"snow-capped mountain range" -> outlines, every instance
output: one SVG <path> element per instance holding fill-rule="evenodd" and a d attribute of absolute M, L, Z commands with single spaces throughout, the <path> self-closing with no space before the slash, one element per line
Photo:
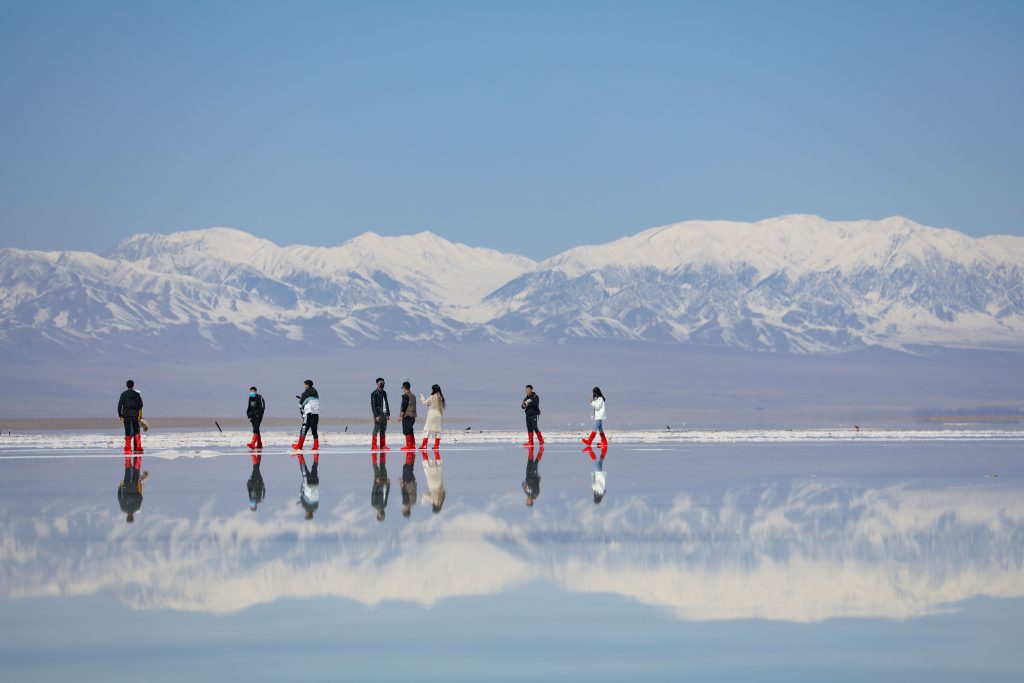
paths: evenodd
<path fill-rule="evenodd" d="M 954 230 L 930 228 L 898 216 L 878 221 L 832 222 L 816 216 L 792 215 L 755 222 L 689 221 L 648 230 L 604 245 L 577 247 L 544 261 L 453 243 L 428 232 L 394 238 L 365 233 L 337 247 L 281 246 L 238 230 L 224 228 L 131 237 L 106 254 L 0 249 L 0 347 L 12 350 L 112 348 L 180 352 L 197 347 L 272 350 L 299 347 L 326 349 L 391 341 L 448 344 L 467 340 L 512 343 L 597 338 L 735 346 L 744 349 L 797 352 L 834 352 L 874 345 L 897 348 L 919 345 L 1024 350 L 1024 237 L 969 237 Z"/>

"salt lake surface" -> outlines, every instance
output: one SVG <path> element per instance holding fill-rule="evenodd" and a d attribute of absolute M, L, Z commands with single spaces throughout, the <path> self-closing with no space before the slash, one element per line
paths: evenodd
<path fill-rule="evenodd" d="M 550 434 L 544 450 L 521 448 L 516 433 L 454 434 L 439 450 L 413 453 L 413 484 L 397 447 L 386 455 L 386 473 L 374 468 L 365 435 L 327 435 L 317 459 L 307 449 L 302 464 L 286 448 L 290 434 L 268 435 L 257 474 L 243 434 L 165 433 L 146 438 L 141 495 L 130 473 L 126 495 L 124 459 L 109 433 L 45 433 L 0 439 L 0 677 L 4 680 L 446 680 L 717 680 L 1022 680 L 1024 671 L 1024 441 L 1020 431 L 752 431 L 613 434 L 599 474 L 601 449 L 583 453 L 574 433 Z"/>

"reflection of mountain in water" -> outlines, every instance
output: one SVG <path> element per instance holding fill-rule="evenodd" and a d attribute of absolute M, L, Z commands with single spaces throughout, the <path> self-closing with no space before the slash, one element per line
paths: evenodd
<path fill-rule="evenodd" d="M 224 613 L 285 597 L 336 596 L 371 605 L 386 600 L 412 600 L 427 606 L 447 597 L 495 593 L 530 580 L 555 581 L 570 591 L 620 594 L 672 610 L 683 619 L 761 618 L 804 622 L 840 616 L 911 617 L 978 595 L 1012 597 L 1024 595 L 1024 499 L 1019 488 L 913 490 L 902 487 L 865 490 L 833 485 L 802 483 L 794 486 L 734 490 L 714 499 L 679 494 L 668 507 L 655 507 L 639 496 L 596 508 L 586 499 L 572 504 L 552 500 L 546 504 L 550 514 L 514 523 L 504 521 L 494 511 L 459 508 L 438 517 L 430 516 L 394 530 L 359 525 L 365 507 L 354 500 L 322 515 L 314 527 L 284 508 L 258 519 L 246 510 L 226 518 L 201 513 L 195 518 L 150 515 L 145 526 L 129 534 L 109 511 L 91 509 L 55 518 L 15 516 L 13 508 L 5 508 L 0 545 L 3 597 L 78 595 L 107 590 L 138 608 L 169 608 Z"/>

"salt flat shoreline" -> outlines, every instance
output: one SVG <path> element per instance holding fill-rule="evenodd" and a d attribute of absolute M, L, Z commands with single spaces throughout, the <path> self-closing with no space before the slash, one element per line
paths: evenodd
<path fill-rule="evenodd" d="M 859 429 L 830 429 L 660 430 L 625 430 L 607 432 L 611 447 L 624 446 L 653 448 L 683 444 L 744 444 L 858 442 L 876 443 L 899 442 L 1024 442 L 1024 429 Z M 248 431 L 230 430 L 223 433 L 152 430 L 142 438 L 147 455 L 202 453 L 212 455 L 246 451 L 244 445 L 251 436 Z M 121 449 L 124 438 L 114 430 L 101 432 L 45 432 L 13 435 L 0 438 L 0 455 L 41 451 L 58 452 Z M 506 445 L 523 443 L 524 432 L 508 430 L 446 432 L 442 439 L 441 449 Z M 320 437 L 320 452 L 342 449 L 367 450 L 370 444 L 370 435 L 361 431 L 342 433 L 325 430 Z M 582 430 L 554 430 L 545 433 L 545 445 L 549 447 L 582 447 L 579 439 L 587 434 Z M 288 451 L 296 435 L 290 430 L 273 430 L 264 432 L 264 452 Z M 391 437 L 393 452 L 401 452 L 402 436 L 399 432 Z"/>

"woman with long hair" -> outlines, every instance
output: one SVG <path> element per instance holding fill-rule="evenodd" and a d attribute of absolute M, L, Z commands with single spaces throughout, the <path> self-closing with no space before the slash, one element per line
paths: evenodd
<path fill-rule="evenodd" d="M 581 439 L 588 448 L 592 444 L 597 433 L 600 433 L 600 442 L 602 446 L 606 446 L 608 442 L 603 429 L 603 421 L 605 418 L 605 398 L 600 388 L 595 386 L 592 391 L 592 399 L 590 404 L 592 409 L 592 418 L 594 421 L 593 429 L 588 438 Z"/>
<path fill-rule="evenodd" d="M 424 449 L 427 447 L 428 439 L 433 437 L 434 441 L 433 446 L 436 450 L 439 446 L 442 429 L 442 419 L 446 406 L 446 402 L 439 384 L 432 384 L 431 394 L 427 399 L 420 393 L 420 401 L 429 408 L 424 428 L 425 434 L 420 447 Z"/>

